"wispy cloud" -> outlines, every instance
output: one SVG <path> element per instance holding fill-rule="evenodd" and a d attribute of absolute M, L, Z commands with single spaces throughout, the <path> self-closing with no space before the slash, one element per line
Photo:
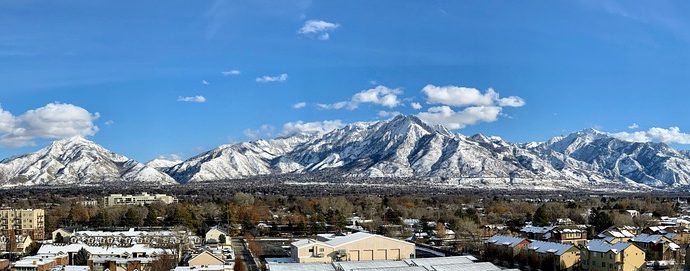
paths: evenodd
<path fill-rule="evenodd" d="M 108 126 L 115 124 L 113 123 L 116 123 L 112 120 L 108 120 L 103 123 Z"/>
<path fill-rule="evenodd" d="M 210 84 L 207 80 L 203 80 L 200 82 L 204 85 L 209 85 Z"/>
<path fill-rule="evenodd" d="M 324 120 L 326 121 L 306 122 L 300 121 L 284 123 L 280 136 L 287 136 L 295 134 L 319 134 L 326 133 L 344 126 L 341 120 Z"/>
<path fill-rule="evenodd" d="M 420 103 L 416 102 L 412 102 L 410 105 L 413 109 L 418 110 L 422 109 L 422 105 Z"/>
<path fill-rule="evenodd" d="M 242 132 L 246 137 L 250 139 L 269 138 L 274 136 L 276 128 L 272 126 L 267 124 L 265 124 L 256 129 L 246 129 Z"/>
<path fill-rule="evenodd" d="M 225 76 L 236 75 L 242 74 L 240 70 L 229 70 L 227 71 L 222 71 L 221 74 Z"/>
<path fill-rule="evenodd" d="M 639 127 L 640 126 L 636 123 L 632 123 L 632 124 L 628 126 L 628 129 L 638 129 Z"/>
<path fill-rule="evenodd" d="M 91 113 L 87 110 L 81 107 L 70 104 L 58 103 L 50 103 L 45 106 L 35 109 L 29 110 L 17 117 L 11 113 L 0 108 L 0 145 L 8 147 L 20 147 L 33 145 L 35 139 L 58 139 L 76 136 L 94 136 L 99 130 L 94 121 L 100 117 L 99 113 Z"/>
<path fill-rule="evenodd" d="M 284 73 L 283 74 L 272 76 L 267 75 L 256 78 L 256 82 L 262 83 L 275 82 L 283 82 L 287 80 L 288 78 L 288 74 Z"/>
<path fill-rule="evenodd" d="M 307 20 L 304 24 L 297 32 L 297 33 L 311 38 L 315 38 L 319 40 L 328 40 L 330 37 L 330 32 L 336 29 L 341 26 L 339 24 L 325 21 L 321 20 Z"/>
<path fill-rule="evenodd" d="M 198 95 L 196 96 L 179 96 L 177 100 L 179 102 L 186 102 L 203 103 L 207 101 L 207 100 L 204 96 Z"/>
<path fill-rule="evenodd" d="M 306 102 L 299 102 L 292 105 L 294 106 L 291 106 L 295 109 L 300 109 L 306 107 Z"/>

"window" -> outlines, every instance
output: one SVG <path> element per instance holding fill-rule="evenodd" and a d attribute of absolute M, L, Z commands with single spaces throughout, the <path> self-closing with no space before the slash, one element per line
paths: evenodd
<path fill-rule="evenodd" d="M 319 248 L 319 252 L 324 252 L 324 248 Z"/>
<path fill-rule="evenodd" d="M 313 247 L 312 249 L 311 247 L 308 251 L 308 252 L 312 252 L 313 254 L 314 250 Z"/>

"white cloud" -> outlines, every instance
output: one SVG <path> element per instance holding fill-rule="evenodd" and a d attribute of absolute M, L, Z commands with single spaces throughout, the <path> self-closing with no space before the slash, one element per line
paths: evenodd
<path fill-rule="evenodd" d="M 256 82 L 264 83 L 271 82 L 283 82 L 287 80 L 288 78 L 288 74 L 284 73 L 279 75 L 274 76 L 270 76 L 266 75 L 261 77 L 256 78 Z"/>
<path fill-rule="evenodd" d="M 422 109 L 422 105 L 420 103 L 416 102 L 412 102 L 410 105 L 413 109 L 418 110 Z"/>
<path fill-rule="evenodd" d="M 339 109 L 346 108 L 350 110 L 356 109 L 360 104 L 369 103 L 380 105 L 385 107 L 392 108 L 399 106 L 401 102 L 398 97 L 402 92 L 399 88 L 392 89 L 381 85 L 374 88 L 361 91 L 352 96 L 352 98 L 348 101 L 343 101 L 330 104 L 318 104 L 316 105 L 323 109 Z"/>
<path fill-rule="evenodd" d="M 202 103 L 206 102 L 206 98 L 204 96 L 198 95 L 196 96 L 186 96 L 188 97 L 179 96 L 177 100 L 179 102 L 189 102 Z"/>
<path fill-rule="evenodd" d="M 432 104 L 441 104 L 441 106 L 432 107 L 425 112 L 418 113 L 417 116 L 430 123 L 443 125 L 450 129 L 460 129 L 470 125 L 486 122 L 493 122 L 497 120 L 499 116 L 508 116 L 502 113 L 503 107 L 521 107 L 526 104 L 525 100 L 517 96 L 511 96 L 501 99 L 499 93 L 490 88 L 484 93 L 475 88 L 452 86 L 441 86 L 427 85 L 421 90 L 426 96 L 427 103 Z M 422 107 L 418 103 L 418 106 L 412 105 L 413 108 Z"/>
<path fill-rule="evenodd" d="M 108 120 L 104 122 L 104 124 L 110 126 L 108 125 L 113 125 L 115 122 L 112 120 Z"/>
<path fill-rule="evenodd" d="M 300 109 L 306 107 L 306 102 L 300 102 L 293 104 L 292 108 L 293 107 L 295 109 Z"/>
<path fill-rule="evenodd" d="M 272 137 L 274 135 L 275 131 L 275 127 L 265 124 L 256 129 L 245 129 L 243 132 L 246 137 L 251 139 L 268 138 Z"/>
<path fill-rule="evenodd" d="M 379 111 L 378 114 L 379 117 L 382 118 L 388 118 L 396 116 L 401 114 L 400 112 L 396 111 Z"/>
<path fill-rule="evenodd" d="M 474 106 L 465 108 L 461 111 L 454 111 L 450 106 L 439 106 L 437 107 L 433 107 L 427 110 L 427 112 L 422 112 L 417 115 L 420 119 L 432 124 L 438 124 L 443 125 L 450 129 L 459 129 L 482 122 L 491 122 L 496 121 L 501 112 L 502 108 L 498 106 Z"/>
<path fill-rule="evenodd" d="M 99 129 L 93 122 L 100 117 L 98 113 L 91 113 L 85 109 L 71 104 L 55 103 L 50 103 L 45 106 L 28 111 L 19 116 L 15 116 L 9 112 L 0 108 L 0 145 L 11 147 L 19 147 L 33 145 L 34 139 L 57 139 L 75 136 L 92 136 L 96 134 Z"/>
<path fill-rule="evenodd" d="M 339 24 L 325 21 L 321 20 L 307 20 L 304 24 L 297 32 L 297 33 L 311 38 L 315 38 L 321 40 L 328 40 L 330 37 L 330 32 L 334 30 L 340 26 Z"/>
<path fill-rule="evenodd" d="M 324 120 L 326 121 L 306 122 L 301 121 L 293 122 L 289 122 L 284 124 L 280 135 L 285 136 L 302 133 L 309 134 L 317 134 L 326 133 L 335 129 L 343 127 L 344 125 L 341 120 Z"/>
<path fill-rule="evenodd" d="M 636 123 L 632 123 L 632 124 L 628 126 L 628 129 L 638 129 L 639 127 L 640 126 Z"/>
<path fill-rule="evenodd" d="M 209 81 L 203 80 L 200 82 L 204 85 L 208 85 L 211 83 L 207 82 Z"/>
<path fill-rule="evenodd" d="M 690 144 L 690 134 L 681 132 L 679 127 L 671 127 L 667 129 L 663 128 L 653 127 L 646 131 L 625 132 L 613 133 L 611 134 L 612 136 L 622 140 L 634 142 L 661 142 L 669 144 Z"/>
<path fill-rule="evenodd" d="M 510 96 L 510 97 L 498 99 L 498 105 L 502 107 L 521 107 L 525 105 L 527 103 L 522 98 L 515 96 Z"/>
<path fill-rule="evenodd" d="M 237 75 L 241 74 L 240 70 L 230 70 L 226 71 L 222 71 L 221 74 L 225 76 L 236 75 Z"/>
<path fill-rule="evenodd" d="M 512 96 L 505 98 L 500 98 L 498 93 L 494 90 L 490 88 L 484 93 L 475 88 L 452 86 L 441 86 L 427 85 L 421 90 L 427 97 L 427 102 L 434 104 L 441 104 L 453 106 L 493 106 L 497 105 L 503 107 L 520 107 L 525 105 L 525 101 L 521 98 L 516 96 Z"/>

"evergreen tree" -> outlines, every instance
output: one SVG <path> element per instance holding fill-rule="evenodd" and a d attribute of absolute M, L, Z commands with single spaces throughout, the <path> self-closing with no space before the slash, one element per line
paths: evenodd
<path fill-rule="evenodd" d="M 82 248 L 83 249 L 80 249 L 74 257 L 74 265 L 83 266 L 87 265 L 89 257 L 89 253 L 88 252 L 86 249 Z"/>

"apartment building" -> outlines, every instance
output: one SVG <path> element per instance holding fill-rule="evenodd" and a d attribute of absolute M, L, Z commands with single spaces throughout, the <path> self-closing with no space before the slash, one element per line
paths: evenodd
<path fill-rule="evenodd" d="M 336 261 L 360 261 L 383 260 L 397 260 L 415 258 L 415 245 L 405 241 L 367 233 L 360 232 L 344 236 L 319 236 L 320 240 L 312 239 L 305 239 L 291 243 L 291 254 L 294 261 L 298 263 L 328 263 Z"/>
<path fill-rule="evenodd" d="M 588 242 L 581 250 L 581 269 L 592 271 L 632 271 L 639 270 L 645 266 L 645 252 L 634 244 L 625 242 L 620 242 L 613 244 L 601 239 L 595 239 Z"/>
<path fill-rule="evenodd" d="M 6 236 L 17 235 L 29 236 L 34 240 L 43 240 L 45 236 L 45 213 L 43 209 L 2 209 L 0 212 L 0 235 Z"/>
<path fill-rule="evenodd" d="M 164 194 L 153 194 L 143 193 L 139 195 L 134 195 L 112 194 L 104 198 L 105 206 L 130 205 L 139 205 L 141 206 L 151 204 L 158 202 L 165 204 L 169 204 L 174 203 L 179 201 L 175 197 Z"/>

